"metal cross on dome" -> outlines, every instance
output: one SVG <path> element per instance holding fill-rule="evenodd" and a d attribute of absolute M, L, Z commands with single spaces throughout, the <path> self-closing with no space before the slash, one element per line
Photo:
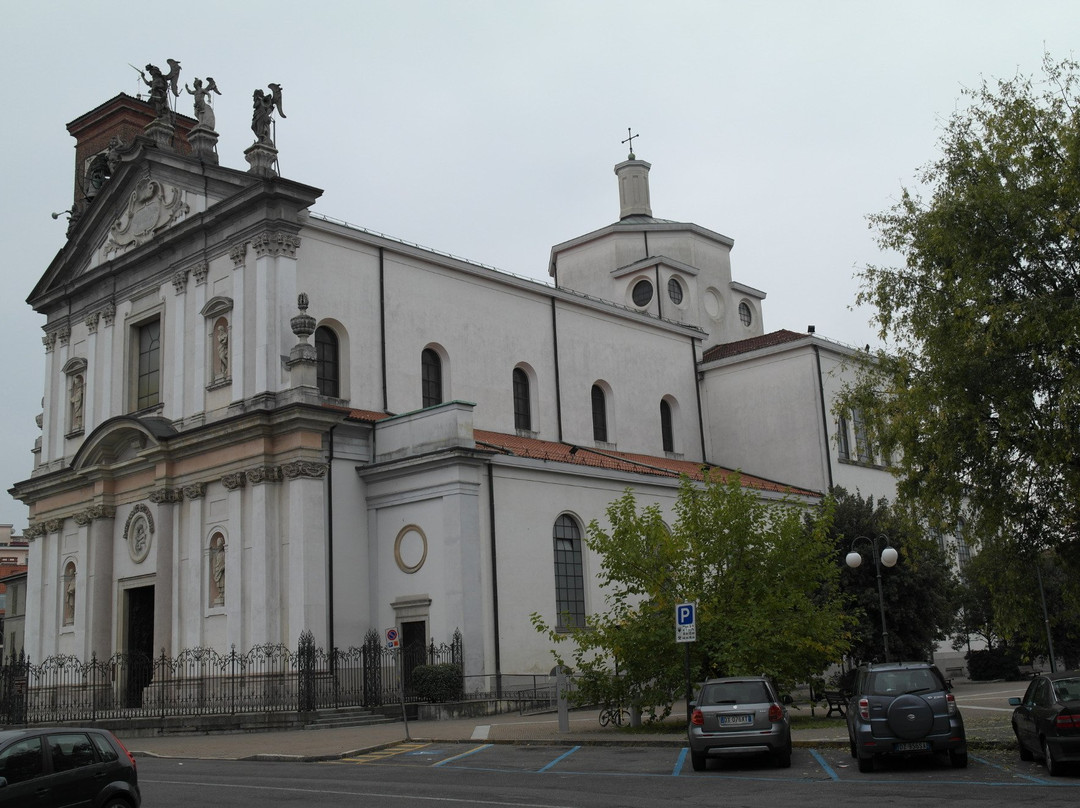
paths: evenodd
<path fill-rule="evenodd" d="M 630 149 L 629 158 L 627 159 L 635 159 L 633 151 L 633 147 L 632 140 L 641 135 L 636 135 L 631 133 L 632 129 L 628 126 L 628 138 L 620 142 L 624 144 L 630 143 L 629 151 Z"/>

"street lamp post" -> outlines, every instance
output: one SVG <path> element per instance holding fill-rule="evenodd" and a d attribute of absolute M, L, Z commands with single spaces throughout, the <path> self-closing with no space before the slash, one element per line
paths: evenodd
<path fill-rule="evenodd" d="M 897 551 L 889 545 L 887 537 L 883 535 L 875 538 L 863 536 L 856 537 L 852 542 L 851 549 L 845 559 L 846 564 L 853 569 L 859 567 L 863 560 L 861 552 L 855 549 L 858 542 L 866 542 L 871 546 L 875 560 L 876 575 L 883 640 L 885 662 L 889 661 L 888 633 L 887 629 L 883 591 L 881 567 L 894 567 L 899 557 Z M 885 545 L 879 553 L 878 546 L 879 541 Z"/>

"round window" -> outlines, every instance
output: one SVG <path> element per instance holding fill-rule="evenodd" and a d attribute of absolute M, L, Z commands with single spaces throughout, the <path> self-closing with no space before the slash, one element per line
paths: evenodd
<path fill-rule="evenodd" d="M 752 322 L 752 313 L 749 305 L 745 302 L 740 302 L 738 309 L 740 320 L 744 326 L 749 327 Z"/>
<path fill-rule="evenodd" d="M 670 300 L 677 305 L 681 303 L 683 299 L 683 290 L 681 284 L 676 278 L 673 277 L 669 279 L 667 287 Z"/>
<path fill-rule="evenodd" d="M 653 288 L 651 283 L 647 280 L 640 280 L 634 286 L 632 292 L 632 298 L 635 305 L 641 307 L 648 305 L 652 298 L 653 294 Z"/>

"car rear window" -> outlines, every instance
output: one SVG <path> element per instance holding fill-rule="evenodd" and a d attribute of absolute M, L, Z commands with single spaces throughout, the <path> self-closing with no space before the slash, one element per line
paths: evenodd
<path fill-rule="evenodd" d="M 920 669 L 883 671 L 871 673 L 868 679 L 868 692 L 873 695 L 895 696 L 910 693 L 920 693 L 943 690 L 944 684 L 932 669 Z"/>
<path fill-rule="evenodd" d="M 1062 701 L 1080 700 L 1080 678 L 1071 678 L 1054 681 L 1053 686 L 1058 699 Z"/>
<path fill-rule="evenodd" d="M 114 761 L 118 759 L 118 753 L 104 736 L 92 732 L 90 736 L 93 741 L 103 761 L 110 762 Z"/>
<path fill-rule="evenodd" d="M 708 706 L 726 704 L 744 704 L 772 702 L 767 686 L 762 681 L 745 681 L 707 684 L 703 688 L 699 702 L 699 706 Z"/>

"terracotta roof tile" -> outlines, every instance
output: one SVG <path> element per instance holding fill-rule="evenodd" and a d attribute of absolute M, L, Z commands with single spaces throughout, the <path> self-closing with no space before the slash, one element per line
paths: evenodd
<path fill-rule="evenodd" d="M 706 362 L 750 352 L 764 348 L 773 346 L 806 338 L 808 334 L 799 333 L 788 330 L 779 330 L 760 336 L 714 346 L 704 352 L 702 360 Z"/>

